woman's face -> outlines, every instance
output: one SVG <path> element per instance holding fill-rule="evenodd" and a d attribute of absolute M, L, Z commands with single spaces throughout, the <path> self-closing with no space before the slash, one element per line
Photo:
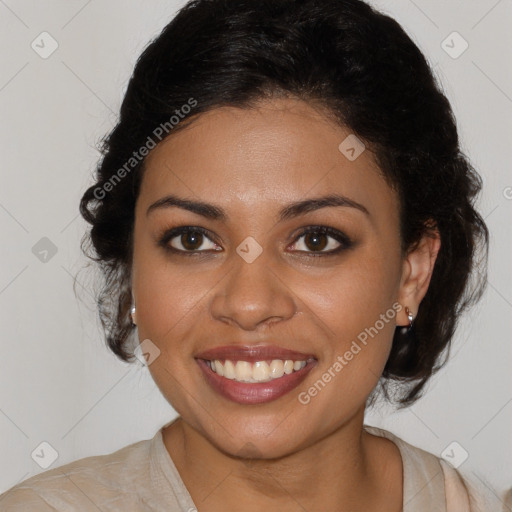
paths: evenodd
<path fill-rule="evenodd" d="M 132 282 L 140 341 L 149 339 L 161 352 L 148 367 L 158 387 L 184 421 L 226 453 L 278 457 L 315 443 L 361 413 L 386 364 L 396 324 L 404 324 L 403 293 L 402 279 L 406 266 L 401 257 L 397 196 L 380 175 L 371 153 L 347 138 L 351 132 L 338 127 L 307 104 L 297 100 L 283 99 L 259 104 L 257 109 L 219 108 L 200 116 L 191 126 L 162 142 L 146 159 L 146 169 L 136 207 Z M 236 380 L 214 373 L 204 362 L 206 351 L 218 347 L 234 348 L 234 352 L 217 354 L 220 360 L 241 361 Z M 166 203 L 149 207 L 171 194 L 177 198 L 211 205 L 224 214 L 215 216 Z M 315 202 L 300 208 L 288 208 L 294 204 L 334 195 L 346 198 L 346 204 L 326 206 Z M 256 353 L 252 358 L 237 351 L 241 346 L 286 349 L 300 354 Z M 306 360 L 307 367 L 278 378 L 290 366 L 273 360 Z M 186 226 L 200 228 L 207 233 L 167 234 L 169 229 Z M 265 383 L 236 382 L 245 379 L 268 379 L 267 367 L 253 362 L 266 360 L 275 378 Z M 309 226 L 329 227 L 330 232 L 300 233 Z M 232 375 L 225 365 L 219 371 Z"/>

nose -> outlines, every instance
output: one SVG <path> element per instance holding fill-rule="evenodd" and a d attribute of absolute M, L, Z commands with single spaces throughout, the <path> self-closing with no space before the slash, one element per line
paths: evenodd
<path fill-rule="evenodd" d="M 211 311 L 214 318 L 223 322 L 236 325 L 242 329 L 249 331 L 256 330 L 262 325 L 268 324 L 289 319 L 295 315 L 297 308 L 293 293 L 278 275 L 277 271 L 270 267 L 263 255 L 251 263 L 245 261 L 237 255 L 233 255 L 236 261 L 232 262 L 235 266 L 221 282 L 219 287 L 211 302 Z"/>

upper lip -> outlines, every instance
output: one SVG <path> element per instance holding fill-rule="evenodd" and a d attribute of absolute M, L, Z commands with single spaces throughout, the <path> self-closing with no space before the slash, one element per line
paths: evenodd
<path fill-rule="evenodd" d="M 196 359 L 213 360 L 239 360 L 252 362 L 276 359 L 286 360 L 305 361 L 312 359 L 316 359 L 314 355 L 287 349 L 281 347 L 270 345 L 228 345 L 226 346 L 221 346 L 208 349 L 196 355 Z"/>

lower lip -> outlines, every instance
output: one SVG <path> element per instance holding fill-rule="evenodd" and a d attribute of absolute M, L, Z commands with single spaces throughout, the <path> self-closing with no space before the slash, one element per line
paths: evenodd
<path fill-rule="evenodd" d="M 237 403 L 248 405 L 266 403 L 278 399 L 298 386 L 305 379 L 309 372 L 315 365 L 317 361 L 309 361 L 304 368 L 281 377 L 267 382 L 255 383 L 245 383 L 223 377 L 211 370 L 205 360 L 200 359 L 196 359 L 208 382 L 213 388 L 213 389 L 226 398 Z"/>

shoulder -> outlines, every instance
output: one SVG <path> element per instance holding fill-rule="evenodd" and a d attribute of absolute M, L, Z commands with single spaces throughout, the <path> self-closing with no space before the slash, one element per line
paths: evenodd
<path fill-rule="evenodd" d="M 364 425 L 364 429 L 371 434 L 387 438 L 395 443 L 399 449 L 402 457 L 404 477 L 404 504 L 413 505 L 411 511 L 429 510 L 433 503 L 437 505 L 439 510 L 446 510 L 446 512 L 500 512 L 508 510 L 505 505 L 505 497 L 500 494 L 474 472 L 468 472 L 457 469 L 444 459 L 407 442 L 389 431 L 372 426 Z"/>
<path fill-rule="evenodd" d="M 14 512 L 28 510 L 39 512 L 69 510 L 71 506 L 77 510 L 92 510 L 101 502 L 113 501 L 119 503 L 119 494 L 130 494 L 130 489 L 136 490 L 141 484 L 141 475 L 145 475 L 149 478 L 150 447 L 152 439 L 135 442 L 109 454 L 86 457 L 50 470 L 45 471 L 23 481 L 10 489 L 0 496 L 0 509 Z"/>
<path fill-rule="evenodd" d="M 492 485 L 476 472 L 458 470 L 441 458 L 440 461 L 444 474 L 445 480 L 446 498 L 449 512 L 458 510 L 457 506 L 463 503 L 469 512 L 507 512 L 511 510 L 510 491 L 509 491 L 507 500 L 507 493 L 503 492 L 498 492 Z"/>

